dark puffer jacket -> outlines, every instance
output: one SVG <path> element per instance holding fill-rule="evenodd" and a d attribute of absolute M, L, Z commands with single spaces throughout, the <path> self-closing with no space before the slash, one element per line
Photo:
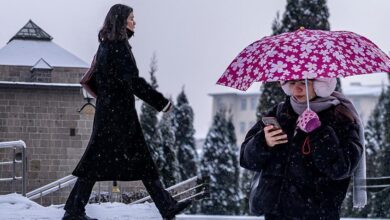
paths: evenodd
<path fill-rule="evenodd" d="M 338 105 L 318 113 L 322 124 L 319 128 L 308 134 L 298 129 L 294 137 L 298 115 L 294 112 L 288 99 L 281 106 L 280 113 L 276 116 L 277 106 L 267 114 L 277 118 L 283 130 L 288 136 L 288 143 L 274 146 L 273 148 L 267 146 L 263 130 L 264 125 L 261 121 L 254 125 L 248 133 L 241 147 L 240 158 L 240 165 L 246 169 L 261 172 L 260 181 L 256 193 L 256 200 L 251 204 L 259 211 L 268 214 L 274 214 L 297 219 L 339 219 L 340 207 L 345 196 L 352 175 L 362 155 L 362 146 L 359 141 L 359 126 L 348 113 L 349 110 L 342 105 Z M 302 153 L 302 147 L 307 136 L 310 146 L 310 153 L 306 155 Z"/>

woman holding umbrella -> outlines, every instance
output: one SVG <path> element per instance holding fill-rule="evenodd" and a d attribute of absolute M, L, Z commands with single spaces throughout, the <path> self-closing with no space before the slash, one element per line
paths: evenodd
<path fill-rule="evenodd" d="M 244 48 L 228 67 L 216 83 L 245 91 L 254 82 L 281 82 L 283 90 L 287 95 L 286 100 L 276 106 L 264 116 L 273 116 L 280 124 L 276 129 L 260 121 L 249 131 L 241 147 L 240 162 L 242 167 L 258 172 L 250 196 L 250 208 L 257 214 L 265 214 L 266 219 L 339 219 L 340 206 L 345 196 L 351 177 L 353 177 L 353 207 L 364 207 L 367 201 L 365 185 L 365 155 L 363 126 L 353 104 L 342 94 L 334 91 L 337 77 L 342 77 L 379 72 L 390 72 L 390 58 L 372 42 L 363 36 L 347 31 L 333 31 L 311 30 L 301 28 L 296 31 L 265 37 Z"/>
<path fill-rule="evenodd" d="M 146 82 L 143 78 L 139 77 L 138 69 L 128 40 L 134 33 L 135 22 L 132 8 L 121 4 L 115 4 L 109 11 L 105 19 L 103 27 L 99 33 L 99 48 L 96 55 L 96 69 L 94 75 L 97 91 L 96 110 L 91 138 L 84 154 L 73 173 L 78 179 L 64 207 L 65 211 L 64 220 L 86 220 L 91 219 L 85 213 L 85 207 L 88 202 L 92 189 L 96 181 L 105 181 L 112 180 L 125 181 L 142 180 L 146 188 L 164 219 L 170 219 L 190 205 L 191 201 L 177 202 L 163 187 L 159 179 L 159 174 L 146 143 L 139 123 L 135 105 L 134 95 L 145 101 L 159 111 L 167 112 L 172 107 L 170 101 Z"/>
<path fill-rule="evenodd" d="M 251 206 L 253 211 L 259 214 L 264 212 L 266 220 L 301 219 L 313 220 L 318 219 L 339 219 L 339 211 L 346 194 L 350 180 L 362 156 L 363 149 L 359 133 L 360 120 L 351 103 L 341 94 L 334 91 L 336 84 L 336 79 L 316 79 L 308 80 L 307 89 L 304 80 L 296 80 L 282 82 L 282 88 L 289 97 L 265 115 L 276 117 L 280 124 L 282 129 L 276 129 L 271 125 L 266 126 L 263 122 L 258 122 L 248 133 L 241 147 L 240 162 L 242 167 L 262 172 Z M 304 118 L 307 111 L 307 98 L 309 100 L 311 111 L 318 113 L 315 124 Z"/>

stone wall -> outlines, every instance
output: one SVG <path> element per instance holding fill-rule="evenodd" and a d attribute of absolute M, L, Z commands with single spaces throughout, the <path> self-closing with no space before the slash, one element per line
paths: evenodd
<path fill-rule="evenodd" d="M 22 140 L 26 142 L 27 148 L 27 192 L 38 188 L 71 174 L 85 150 L 88 143 L 92 128 L 94 113 L 94 109 L 88 108 L 81 113 L 77 112 L 86 102 L 83 97 L 81 87 L 48 85 L 17 85 L 0 83 L 0 141 L 9 141 Z M 56 67 L 52 70 L 35 70 L 31 73 L 31 67 L 25 66 L 0 66 L 0 81 L 21 82 L 68 83 L 77 84 L 87 68 L 76 68 Z M 44 205 L 64 203 L 72 187 L 68 187 L 36 201 Z M 13 192 L 21 193 L 21 181 L 15 181 L 15 185 L 10 182 L 0 182 L 0 195 Z M 131 192 L 145 190 L 141 181 L 134 182 L 119 182 L 123 192 Z M 0 149 L 0 161 L 12 161 L 13 149 Z M 12 165 L 1 165 L 0 170 L 0 178 L 7 178 L 12 176 Z M 113 181 L 108 181 L 101 184 L 101 191 L 111 191 Z M 21 176 L 21 165 L 17 165 L 17 176 Z M 97 183 L 93 191 L 98 191 Z"/>
<path fill-rule="evenodd" d="M 0 89 L 0 141 L 8 141 L 21 140 L 25 141 L 27 146 L 28 175 L 27 192 L 70 174 L 81 157 L 88 142 L 92 127 L 93 115 L 82 114 L 77 111 L 85 102 L 81 92 L 81 88 L 73 88 L 69 87 L 55 88 L 56 87 L 46 88 L 39 87 L 33 88 L 4 88 L 3 85 Z M 12 177 L 12 165 L 4 165 L 0 167 L 0 178 Z M 0 152 L 0 161 L 12 160 L 12 150 L 2 149 Z M 0 182 L 0 194 L 12 192 L 11 183 Z M 17 184 L 16 188 L 20 193 L 21 185 Z M 18 176 L 20 174 L 18 165 Z M 51 201 L 54 198 L 47 198 Z"/>

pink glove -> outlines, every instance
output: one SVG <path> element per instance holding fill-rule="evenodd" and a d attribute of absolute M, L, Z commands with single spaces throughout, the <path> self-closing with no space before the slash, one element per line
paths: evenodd
<path fill-rule="evenodd" d="M 321 125 L 321 122 L 318 116 L 314 111 L 307 109 L 299 116 L 297 123 L 297 126 L 303 131 L 307 133 L 310 133 Z"/>

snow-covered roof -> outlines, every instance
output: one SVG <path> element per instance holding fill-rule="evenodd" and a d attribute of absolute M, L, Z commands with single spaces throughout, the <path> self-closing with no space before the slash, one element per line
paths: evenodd
<path fill-rule="evenodd" d="M 89 66 L 87 63 L 51 41 L 45 41 L 23 40 L 13 40 L 7 44 L 7 45 L 0 49 L 0 65 L 32 66 L 40 60 L 40 59 L 44 59 L 50 66 L 55 67 L 75 67 L 88 68 Z"/>
<path fill-rule="evenodd" d="M 32 66 L 38 63 L 40 59 L 44 60 L 49 67 L 71 67 L 88 68 L 89 66 L 87 63 L 58 45 L 52 42 L 52 37 L 41 29 L 30 20 L 4 47 L 0 49 L 0 65 Z"/>

